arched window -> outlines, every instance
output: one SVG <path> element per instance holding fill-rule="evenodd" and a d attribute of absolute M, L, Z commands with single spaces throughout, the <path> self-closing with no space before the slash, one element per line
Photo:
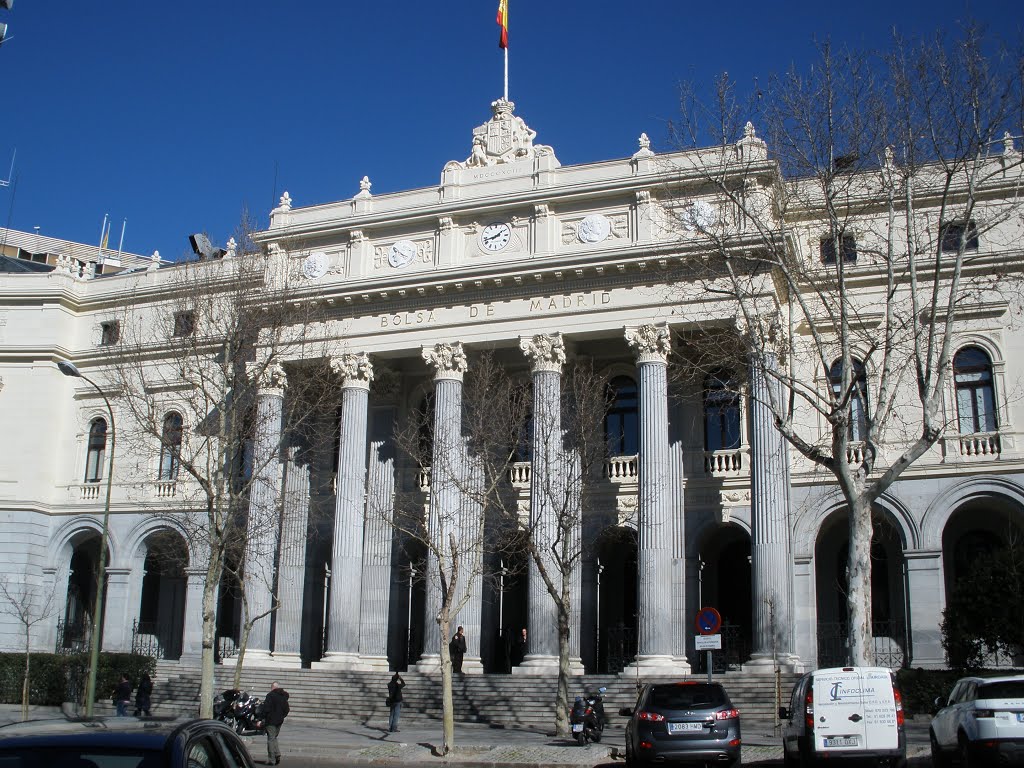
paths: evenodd
<path fill-rule="evenodd" d="M 87 448 L 87 455 L 84 482 L 89 483 L 99 482 L 103 476 L 107 430 L 107 422 L 102 418 L 95 418 L 90 425 Z"/>
<path fill-rule="evenodd" d="M 997 431 L 997 424 L 992 371 L 990 357 L 979 347 L 966 347 L 955 354 L 953 361 L 953 367 L 959 422 L 959 430 L 961 434 L 969 434 Z"/>
<path fill-rule="evenodd" d="M 853 358 L 853 364 L 855 384 L 853 393 L 850 398 L 850 414 L 849 439 L 853 441 L 864 441 L 867 436 L 867 397 L 866 374 L 863 362 Z M 829 371 L 829 378 L 833 393 L 837 400 L 843 398 L 843 379 L 842 360 L 837 360 L 832 365 Z"/>
<path fill-rule="evenodd" d="M 173 481 L 177 479 L 180 462 L 180 451 L 182 440 L 182 416 L 175 412 L 170 412 L 165 417 L 162 430 L 160 462 L 158 479 L 162 481 Z"/>
<path fill-rule="evenodd" d="M 605 418 L 605 433 L 609 456 L 630 456 L 638 453 L 638 392 L 636 383 L 630 378 L 623 376 L 610 381 L 607 388 L 607 398 L 610 406 Z"/>
<path fill-rule="evenodd" d="M 704 378 L 704 424 L 705 450 L 712 451 L 738 448 L 740 444 L 740 400 L 735 381 L 728 371 L 717 371 Z"/>

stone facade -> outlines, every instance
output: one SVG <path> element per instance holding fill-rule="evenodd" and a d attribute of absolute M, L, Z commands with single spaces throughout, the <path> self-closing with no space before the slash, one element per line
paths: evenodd
<path fill-rule="evenodd" d="M 843 660 L 844 502 L 833 481 L 786 444 L 766 407 L 777 361 L 757 360 L 713 402 L 711 385 L 672 375 L 686 361 L 673 342 L 706 307 L 683 267 L 727 207 L 701 184 L 697 161 L 720 150 L 655 154 L 646 136 L 628 159 L 564 167 L 507 102 L 498 101 L 488 122 L 474 130 L 470 157 L 444 165 L 438 186 L 375 196 L 366 177 L 352 199 L 301 208 L 286 192 L 259 239 L 276 267 L 297 278 L 296 301 L 316 303 L 324 320 L 304 332 L 322 342 L 336 383 L 338 411 L 320 415 L 336 438 L 336 453 L 309 462 L 289 441 L 287 416 L 303 359 L 264 372 L 260 387 L 245 585 L 257 613 L 280 604 L 253 624 L 247 663 L 275 666 L 318 665 L 336 669 L 435 668 L 439 659 L 437 558 L 376 514 L 401 498 L 418 500 L 427 531 L 455 524 L 464 535 L 476 518 L 472 504 L 441 468 L 472 478 L 475 465 L 461 428 L 463 384 L 475 350 L 492 350 L 509 370 L 531 382 L 535 422 L 559 434 L 565 368 L 574 358 L 588 358 L 612 383 L 607 458 L 580 515 L 581 556 L 572 573 L 571 653 L 575 671 L 619 671 L 633 663 L 644 671 L 686 673 L 702 659 L 694 650 L 693 618 L 701 606 L 715 605 L 726 619 L 730 660 L 754 670 L 800 669 Z M 0 558 L 8 577 L 56 600 L 57 609 L 34 633 L 39 650 L 83 643 L 90 629 L 90 569 L 95 566 L 105 487 L 84 471 L 99 450 L 89 436 L 105 408 L 91 386 L 60 375 L 54 363 L 66 357 L 101 384 L 112 354 L 96 330 L 127 312 L 159 317 L 172 265 L 103 278 L 61 270 L 0 276 L 0 407 L 9 435 L 0 451 Z M 884 664 L 943 665 L 939 626 L 947 588 L 975 544 L 1024 528 L 1024 463 L 1016 447 L 1023 344 L 1008 305 L 990 302 L 970 313 L 956 344 L 985 351 L 995 414 L 988 428 L 964 431 L 950 383 L 944 436 L 878 500 L 874 571 L 876 647 Z M 103 648 L 122 651 L 152 640 L 166 657 L 195 658 L 199 651 L 204 554 L 183 523 L 187 478 L 165 472 L 159 444 L 115 458 Z M 459 584 L 467 597 L 453 621 L 467 629 L 466 673 L 509 671 L 508 638 L 526 626 L 532 640 L 518 674 L 553 674 L 557 660 L 554 608 L 526 556 L 481 550 L 471 553 Z M 552 512 L 539 488 L 572 460 L 571 446 L 554 452 L 537 427 L 525 458 L 510 465 L 508 487 L 533 528 L 550 537 Z M 395 433 L 421 412 L 430 416 L 432 462 L 418 467 L 397 453 Z M 983 237 L 978 249 L 1007 266 L 1020 261 L 1020 224 L 1008 219 L 1000 236 Z M 238 605 L 227 583 L 219 601 L 220 654 L 229 656 L 239 638 Z M 815 260 L 821 222 L 806 210 L 793 224 L 795 257 Z M 766 163 L 768 151 L 750 128 L 734 150 L 747 163 Z M 21 629 L 0 614 L 0 648 L 20 648 Z M 770 193 L 773 168 L 767 163 L 748 188 L 751 199 Z M 830 386 L 818 360 L 799 360 L 810 386 Z M 864 302 L 871 302 L 873 267 L 864 262 Z M 729 435 L 708 438 L 714 415 Z M 279 507 L 280 525 L 256 525 Z M 734 311 L 721 309 L 723 325 L 736 327 Z"/>

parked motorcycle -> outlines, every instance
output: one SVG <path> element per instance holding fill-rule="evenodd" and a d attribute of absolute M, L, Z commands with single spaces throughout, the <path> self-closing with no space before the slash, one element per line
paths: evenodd
<path fill-rule="evenodd" d="M 234 719 L 234 729 L 238 734 L 251 733 L 263 733 L 262 723 L 263 711 L 262 701 L 257 697 L 251 696 L 243 690 L 232 704 Z"/>
<path fill-rule="evenodd" d="M 234 725 L 234 717 L 233 704 L 241 692 L 236 689 L 228 689 L 216 695 L 213 702 L 213 719 L 223 722 L 233 727 Z"/>
<path fill-rule="evenodd" d="M 570 714 L 570 722 L 572 735 L 580 746 L 585 746 L 589 741 L 600 742 L 603 732 L 603 718 L 599 718 L 594 705 L 596 700 L 592 697 L 588 698 L 577 696 Z M 603 702 L 601 706 L 603 712 Z"/>

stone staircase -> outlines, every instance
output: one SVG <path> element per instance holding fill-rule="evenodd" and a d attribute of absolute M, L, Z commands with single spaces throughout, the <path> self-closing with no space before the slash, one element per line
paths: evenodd
<path fill-rule="evenodd" d="M 292 718 L 315 721 L 381 722 L 388 716 L 385 701 L 390 672 L 333 672 L 306 669 L 284 670 L 245 668 L 242 675 L 242 688 L 262 698 L 276 679 L 289 693 Z M 505 727 L 546 731 L 553 726 L 555 679 L 513 675 L 456 675 L 453 686 L 456 721 L 483 722 Z M 198 667 L 163 661 L 158 663 L 153 697 L 154 715 L 179 714 L 193 716 L 197 715 L 200 678 Z M 768 722 L 774 720 L 776 711 L 775 676 L 730 672 L 713 678 L 723 684 L 745 721 Z M 417 722 L 441 719 L 441 676 L 411 672 L 403 673 L 405 683 L 402 721 Z M 629 675 L 589 675 L 571 678 L 570 697 L 605 686 L 608 690 L 604 704 L 613 727 L 624 723 L 617 710 L 635 704 L 637 679 Z M 234 667 L 230 665 L 216 667 L 217 692 L 232 687 Z M 797 674 L 782 674 L 781 683 L 782 704 L 786 704 Z M 706 675 L 692 675 L 681 679 L 704 682 Z M 641 683 L 663 679 L 641 677 Z"/>

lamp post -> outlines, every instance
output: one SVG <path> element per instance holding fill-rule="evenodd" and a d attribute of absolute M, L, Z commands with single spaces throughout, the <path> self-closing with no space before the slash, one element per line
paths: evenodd
<path fill-rule="evenodd" d="M 108 460 L 106 494 L 102 521 L 99 566 L 97 571 L 93 619 L 93 629 L 90 639 L 90 656 L 86 695 L 86 717 L 92 717 L 94 706 L 101 635 L 100 629 L 104 607 L 104 584 L 107 565 L 107 544 L 112 485 L 115 438 L 116 433 L 112 408 L 109 400 L 97 384 L 79 371 L 75 365 L 68 361 L 60 360 L 57 364 L 58 369 L 66 376 L 80 378 L 92 386 L 104 401 L 110 421 L 110 448 Z"/>

